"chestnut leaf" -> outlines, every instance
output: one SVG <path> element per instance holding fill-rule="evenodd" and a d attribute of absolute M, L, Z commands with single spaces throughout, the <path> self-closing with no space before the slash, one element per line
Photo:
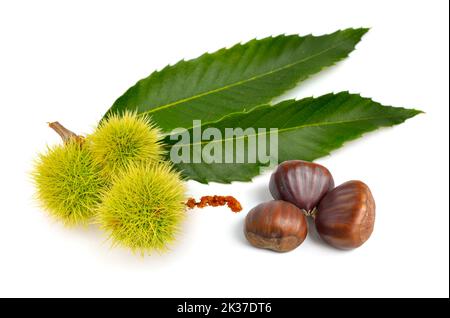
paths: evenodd
<path fill-rule="evenodd" d="M 265 105 L 257 107 L 248 112 L 231 114 L 218 121 L 201 126 L 203 131 L 210 127 L 217 128 L 225 137 L 225 129 L 230 127 L 251 128 L 278 128 L 278 158 L 279 162 L 296 159 L 311 161 L 330 154 L 331 151 L 340 147 L 347 141 L 355 139 L 366 133 L 380 128 L 398 124 L 422 112 L 418 110 L 398 107 L 384 106 L 368 98 L 346 92 L 332 93 L 316 98 L 307 98 L 299 100 L 287 100 L 275 105 Z M 229 183 L 233 181 L 249 181 L 261 172 L 265 165 L 260 163 L 210 163 L 180 163 L 175 165 L 177 169 L 181 171 L 185 178 L 195 180 L 204 183 L 212 182 Z M 165 140 L 166 144 L 178 151 L 185 147 L 189 147 L 190 155 L 201 150 L 191 142 L 185 143 L 172 140 L 167 136 Z M 212 141 L 221 144 L 222 153 L 224 158 L 226 149 L 224 139 Z M 244 145 L 248 148 L 247 137 L 244 137 Z M 202 147 L 210 141 L 202 141 Z M 233 136 L 233 144 L 237 138 Z"/>
<path fill-rule="evenodd" d="M 254 39 L 244 44 L 239 44 L 227 49 L 223 48 L 214 53 L 207 53 L 195 59 L 187 61 L 182 60 L 174 65 L 170 65 L 139 81 L 119 98 L 115 102 L 105 115 L 104 119 L 113 113 L 123 113 L 126 109 L 150 115 L 158 126 L 166 133 L 177 127 L 191 128 L 194 119 L 200 119 L 204 122 L 215 121 L 230 113 L 244 111 L 269 102 L 311 75 L 347 57 L 368 29 L 361 28 L 340 30 L 328 35 L 317 36 L 279 35 L 258 40 Z"/>

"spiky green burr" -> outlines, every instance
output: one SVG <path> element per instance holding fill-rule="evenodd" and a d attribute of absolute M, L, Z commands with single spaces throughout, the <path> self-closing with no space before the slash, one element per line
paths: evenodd
<path fill-rule="evenodd" d="M 40 154 L 35 162 L 34 169 L 32 175 L 36 188 L 36 196 L 40 204 L 51 216 L 68 226 L 81 225 L 86 225 L 95 214 L 100 200 L 100 195 L 105 183 L 104 178 L 102 177 L 100 168 L 96 163 L 88 150 L 84 147 L 82 138 L 66 130 L 57 123 L 52 123 L 51 127 L 55 129 L 64 139 L 64 144 L 48 147 L 46 152 Z"/>
<path fill-rule="evenodd" d="M 164 163 L 156 163 L 154 164 L 138 164 L 130 165 L 115 177 L 109 190 L 103 193 L 102 203 L 99 207 L 97 218 L 101 228 L 108 233 L 113 244 L 128 248 L 143 255 L 155 251 L 164 251 L 175 238 L 185 214 L 185 186 L 178 173 L 172 170 L 171 165 Z"/>
<path fill-rule="evenodd" d="M 123 114 L 116 114 L 112 115 L 106 120 L 101 122 L 93 133 L 87 137 L 87 143 L 95 161 L 102 166 L 102 170 L 105 175 L 111 178 L 121 170 L 131 164 L 148 163 L 159 161 L 163 153 L 163 149 L 160 140 L 160 131 L 151 121 L 149 117 L 143 116 L 139 116 L 135 113 L 131 112 L 126 112 Z"/>

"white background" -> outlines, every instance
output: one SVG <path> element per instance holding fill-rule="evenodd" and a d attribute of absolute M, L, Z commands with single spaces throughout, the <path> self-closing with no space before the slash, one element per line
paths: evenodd
<path fill-rule="evenodd" d="M 449 296 L 449 148 L 449 83 L 448 0 L 406 1 L 178 1 L 151 2 L 145 1 L 0 1 L 0 101 L 1 105 L 0 208 L 0 296 L 132 296 L 183 297 L 206 296 L 228 297 L 405 296 Z M 116 98 L 139 79 L 168 64 L 242 41 L 283 33 L 316 34 L 329 33 L 341 28 L 362 26 L 373 28 L 346 61 L 313 77 L 285 96 L 302 97 L 346 90 L 373 98 L 383 104 L 418 108 L 427 112 L 397 127 L 375 131 L 318 161 L 331 170 L 338 184 L 350 179 L 361 179 L 371 187 L 377 203 L 377 219 L 373 236 L 364 246 L 349 253 L 326 246 L 310 235 L 301 247 L 289 253 L 279 254 L 250 247 L 242 233 L 243 220 L 250 207 L 270 198 L 267 187 L 269 174 L 262 175 L 250 183 L 200 185 L 189 181 L 189 192 L 196 197 L 207 194 L 230 194 L 240 198 L 245 210 L 237 215 L 224 208 L 191 211 L 177 243 L 168 254 L 141 258 L 121 249 L 111 249 L 103 234 L 94 228 L 68 230 L 52 220 L 33 201 L 33 187 L 29 177 L 33 158 L 49 144 L 58 143 L 58 137 L 46 127 L 46 122 L 58 120 L 79 133 L 88 133 Z"/>

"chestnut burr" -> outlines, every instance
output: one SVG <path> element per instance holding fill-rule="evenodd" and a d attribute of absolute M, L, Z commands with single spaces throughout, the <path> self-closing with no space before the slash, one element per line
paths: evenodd
<path fill-rule="evenodd" d="M 337 248 L 344 249 L 351 249 L 359 247 L 366 242 L 372 233 L 374 227 L 375 215 L 375 202 L 369 187 L 361 181 L 348 181 L 332 190 L 323 198 L 318 206 L 315 218 L 315 224 L 318 232 L 322 239 L 329 244 Z"/>
<path fill-rule="evenodd" d="M 300 209 L 288 202 L 277 200 L 262 203 L 252 209 L 246 216 L 244 228 L 244 233 L 248 241 L 255 247 L 270 249 L 279 252 L 286 252 L 294 249 L 300 245 L 306 237 L 307 233 L 307 223 L 306 218 Z"/>
<path fill-rule="evenodd" d="M 334 188 L 334 181 L 332 176 L 328 169 L 321 165 L 300 160 L 290 160 L 280 164 L 271 176 L 269 187 L 272 195 L 274 199 L 287 201 L 293 203 L 299 208 L 310 214 L 327 192 Z"/>

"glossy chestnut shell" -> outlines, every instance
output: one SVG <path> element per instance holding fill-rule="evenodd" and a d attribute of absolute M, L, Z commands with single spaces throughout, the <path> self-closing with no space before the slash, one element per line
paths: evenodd
<path fill-rule="evenodd" d="M 349 181 L 333 189 L 323 198 L 318 206 L 315 218 L 315 223 L 317 231 L 323 240 L 334 247 L 342 249 L 348 249 L 357 248 L 367 241 L 373 231 L 375 218 L 375 202 L 369 187 L 361 181 Z"/>
<path fill-rule="evenodd" d="M 262 203 L 250 210 L 245 219 L 244 233 L 248 241 L 255 247 L 270 249 L 279 252 L 286 252 L 295 249 L 303 242 L 307 235 L 307 222 L 306 218 L 300 209 L 288 202 L 277 200 Z"/>
<path fill-rule="evenodd" d="M 299 208 L 306 211 L 310 211 L 314 209 L 322 198 L 334 187 L 334 181 L 332 176 L 328 169 L 321 165 L 309 162 L 298 160 L 290 160 L 280 164 L 271 176 L 269 187 L 272 195 L 274 199 L 287 201 L 293 203 Z"/>

